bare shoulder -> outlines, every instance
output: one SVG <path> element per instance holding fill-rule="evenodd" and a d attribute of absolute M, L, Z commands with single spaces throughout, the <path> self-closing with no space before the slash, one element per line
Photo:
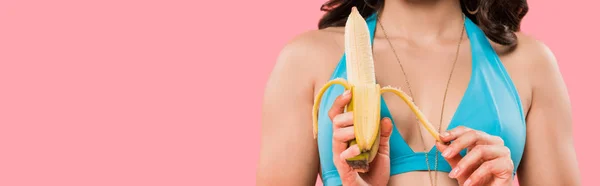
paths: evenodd
<path fill-rule="evenodd" d="M 533 36 L 521 32 L 517 32 L 518 43 L 515 49 L 510 50 L 506 47 L 494 44 L 494 48 L 495 48 L 499 55 L 509 60 L 505 61 L 510 61 L 507 65 L 517 65 L 522 68 L 526 69 L 531 72 L 535 71 L 539 72 L 540 68 L 543 69 L 549 70 L 557 68 L 557 62 L 555 57 L 553 53 L 547 45 Z M 547 73 L 554 73 L 549 71 L 544 72 Z"/>
<path fill-rule="evenodd" d="M 529 35 L 518 33 L 517 35 L 519 39 L 519 45 L 515 51 L 522 59 L 526 63 L 528 63 L 527 69 L 533 90 L 541 90 L 538 92 L 542 92 L 550 90 L 562 89 L 566 89 L 565 85 L 559 66 L 558 62 L 554 54 L 548 46 L 542 42 Z"/>
<path fill-rule="evenodd" d="M 338 28 L 327 28 L 325 29 L 305 31 L 291 38 L 280 51 L 273 73 L 283 73 L 287 74 L 291 77 L 301 77 L 306 80 L 307 78 L 312 79 L 313 82 L 322 79 L 324 75 L 329 74 L 339 60 L 343 53 L 343 31 Z"/>
<path fill-rule="evenodd" d="M 289 61 L 293 56 L 294 61 L 305 61 L 305 63 L 311 63 L 311 61 L 320 61 L 317 59 L 331 55 L 337 51 L 342 50 L 341 46 L 343 46 L 341 39 L 343 35 L 338 28 L 325 28 L 327 29 L 316 30 L 312 30 L 306 31 L 295 36 L 285 45 L 281 51 L 279 59 L 284 59 L 284 61 Z"/>

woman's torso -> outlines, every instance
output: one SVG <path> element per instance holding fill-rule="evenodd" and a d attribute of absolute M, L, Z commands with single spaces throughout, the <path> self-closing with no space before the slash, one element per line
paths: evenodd
<path fill-rule="evenodd" d="M 373 50 L 377 82 L 383 87 L 389 85 L 400 88 L 410 94 L 405 80 L 409 81 L 414 100 L 417 105 L 435 126 L 439 126 L 441 107 L 446 85 L 454 60 L 458 43 L 456 37 L 426 45 L 395 38 L 390 38 L 396 53 L 395 54 L 378 26 L 373 43 Z M 401 146 L 399 142 L 403 142 L 414 152 L 423 152 L 426 146 L 428 153 L 434 144 L 433 138 L 424 130 L 420 131 L 423 138 L 419 135 L 419 129 L 414 115 L 400 99 L 391 94 L 383 95 L 385 104 L 394 122 L 396 132 L 395 138 L 403 138 L 393 143 L 392 152 L 395 147 Z M 472 49 L 466 33 L 462 40 L 456 64 L 448 90 L 442 123 L 442 132 L 447 128 L 464 96 L 473 76 Z M 339 27 L 315 31 L 322 40 L 326 55 L 321 56 L 320 66 L 316 66 L 314 93 L 316 95 L 321 86 L 331 79 L 341 60 L 344 52 L 343 28 Z M 504 54 L 498 47 L 499 58 L 515 86 L 525 115 L 529 107 L 531 89 L 525 75 L 525 69 L 519 67 L 519 60 L 509 53 Z M 390 185 L 429 185 L 429 177 L 427 171 L 411 171 L 392 175 Z M 446 172 L 438 172 L 438 185 L 452 185 L 456 183 L 448 177 Z M 407 80 L 403 75 L 400 63 L 406 71 Z M 439 156 L 439 166 L 443 166 L 443 158 Z M 467 110 L 471 108 L 461 106 L 461 110 Z M 429 156 L 430 162 L 434 160 L 435 156 Z M 434 165 L 430 163 L 430 168 L 434 170 Z M 455 128 L 460 123 L 452 124 Z M 407 150 L 401 149 L 405 155 Z M 425 147 L 421 140 L 425 140 Z M 470 90 L 471 94 L 477 91 Z M 396 60 L 396 54 L 400 61 Z"/>

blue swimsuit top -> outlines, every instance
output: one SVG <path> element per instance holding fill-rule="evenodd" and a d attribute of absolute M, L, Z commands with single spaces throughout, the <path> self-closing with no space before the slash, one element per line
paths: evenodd
<path fill-rule="evenodd" d="M 483 131 L 489 134 L 501 137 L 510 150 L 512 160 L 515 166 L 514 175 L 521 160 L 524 148 L 526 135 L 525 120 L 521 103 L 517 90 L 496 53 L 482 31 L 470 19 L 466 18 L 465 24 L 467 35 L 470 41 L 472 56 L 472 74 L 467 88 L 449 125 L 447 131 L 460 125 L 477 130 Z M 333 162 L 332 145 L 332 123 L 327 113 L 335 99 L 344 92 L 344 87 L 337 85 L 333 85 L 324 93 L 319 110 L 318 123 L 318 145 L 323 185 L 342 185 L 339 175 Z M 390 138 L 391 175 L 399 174 L 407 172 L 427 170 L 424 152 L 414 152 L 405 141 L 394 124 L 394 129 Z M 330 79 L 341 78 L 347 79 L 345 53 L 333 73 Z M 374 36 L 377 17 L 375 13 L 366 19 L 370 32 L 372 41 Z M 450 166 L 439 153 L 438 170 L 445 172 L 452 171 Z M 382 98 L 381 109 L 381 117 L 393 118 Z M 431 157 L 435 156 L 435 146 L 426 153 Z M 435 164 L 433 158 L 429 158 L 429 164 Z M 460 154 L 464 156 L 467 150 L 463 150 Z"/>

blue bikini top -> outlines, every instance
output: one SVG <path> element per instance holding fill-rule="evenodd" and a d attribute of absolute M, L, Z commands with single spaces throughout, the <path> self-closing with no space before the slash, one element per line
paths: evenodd
<path fill-rule="evenodd" d="M 495 51 L 482 31 L 470 19 L 466 18 L 465 23 L 467 35 L 470 41 L 472 56 L 472 72 L 469 84 L 447 129 L 447 131 L 460 125 L 501 137 L 511 152 L 511 157 L 515 166 L 514 175 L 521 160 L 525 143 L 526 131 L 525 120 L 521 103 L 517 90 Z M 323 95 L 318 115 L 318 146 L 321 169 L 321 175 L 324 185 L 341 185 L 341 180 L 332 159 L 332 123 L 327 113 L 335 99 L 345 91 L 341 85 L 332 85 Z M 414 152 L 405 141 L 394 124 L 394 129 L 390 138 L 391 175 L 414 171 L 428 170 L 424 152 Z M 347 79 L 345 53 L 331 76 L 330 80 L 337 78 Z M 370 31 L 371 39 L 373 41 L 377 17 L 375 13 L 366 19 Z M 438 171 L 450 172 L 451 167 L 438 152 Z M 382 97 L 381 108 L 381 117 L 393 118 Z M 435 157 L 435 146 L 427 152 L 430 157 Z M 429 164 L 434 165 L 434 158 L 429 158 Z M 463 150 L 460 154 L 464 156 L 467 150 Z"/>

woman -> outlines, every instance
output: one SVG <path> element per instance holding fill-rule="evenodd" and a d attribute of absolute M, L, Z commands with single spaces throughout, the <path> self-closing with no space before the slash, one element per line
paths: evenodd
<path fill-rule="evenodd" d="M 516 174 L 521 185 L 579 185 L 580 181 L 572 137 L 570 105 L 566 89 L 553 54 L 544 44 L 518 31 L 521 20 L 529 8 L 524 0 L 356 0 L 331 0 L 322 7 L 327 12 L 318 24 L 320 29 L 301 34 L 285 46 L 269 79 L 264 98 L 261 152 L 257 177 L 257 185 L 314 185 L 318 174 L 326 185 L 511 185 Z M 420 125 L 405 103 L 393 95 L 383 95 L 380 149 L 367 174 L 357 173 L 343 159 L 358 155 L 357 147 L 347 145 L 354 135 L 351 112 L 343 112 L 351 97 L 344 93 L 343 87 L 331 87 L 323 96 L 318 119 L 319 135 L 313 139 L 311 111 L 317 91 L 330 79 L 346 77 L 344 53 L 344 24 L 352 8 L 356 6 L 370 27 L 377 82 L 382 86 L 399 87 L 412 97 L 416 104 L 443 136 L 442 140 L 451 144 L 436 143 Z"/>

